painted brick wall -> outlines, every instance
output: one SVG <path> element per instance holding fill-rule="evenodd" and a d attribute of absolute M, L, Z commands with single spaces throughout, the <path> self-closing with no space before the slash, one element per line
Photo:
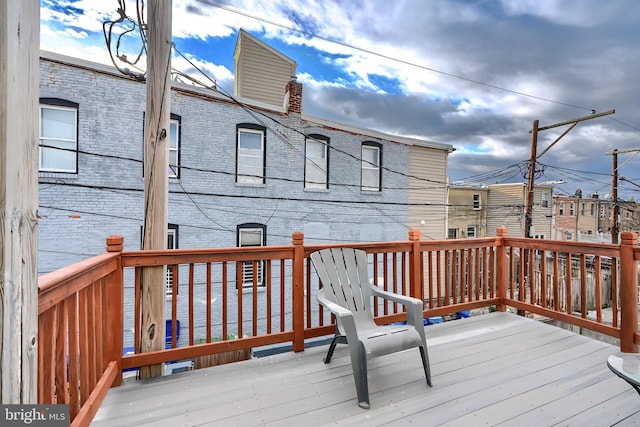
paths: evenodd
<path fill-rule="evenodd" d="M 268 245 L 290 244 L 293 231 L 303 231 L 307 242 L 321 242 L 405 240 L 407 236 L 408 179 L 406 175 L 383 171 L 384 190 L 378 193 L 360 191 L 361 143 L 367 139 L 382 143 L 384 166 L 397 171 L 408 171 L 409 145 L 325 127 L 276 112 L 261 111 L 274 121 L 219 97 L 184 87 L 171 93 L 171 113 L 181 116 L 181 180 L 169 179 L 169 223 L 178 225 L 179 248 L 237 246 L 236 225 L 246 223 L 266 224 Z M 106 236 L 113 234 L 124 235 L 125 250 L 139 250 L 144 213 L 142 165 L 143 151 L 143 126 L 146 90 L 144 84 L 106 73 L 42 59 L 40 96 L 58 98 L 79 103 L 78 139 L 79 143 L 78 174 L 41 174 L 39 189 L 39 273 L 45 273 L 104 252 Z M 258 187 L 240 186 L 235 184 L 236 127 L 237 123 L 252 123 L 266 126 L 266 184 Z M 318 133 L 329 137 L 332 149 L 329 156 L 330 188 L 326 191 L 305 191 L 304 186 L 304 134 Z M 125 345 L 132 345 L 133 287 L 132 273 L 127 271 L 125 296 L 126 310 Z M 186 297 L 179 301 L 183 331 L 187 324 Z M 205 301 L 196 305 L 196 324 L 204 322 Z M 180 294 L 187 295 L 183 287 L 188 274 L 180 272 Z M 250 318 L 250 292 L 247 297 L 245 320 Z M 188 338 L 183 333 L 181 343 Z"/>

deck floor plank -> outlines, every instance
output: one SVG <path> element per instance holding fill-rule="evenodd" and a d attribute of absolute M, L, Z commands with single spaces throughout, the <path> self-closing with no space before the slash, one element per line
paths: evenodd
<path fill-rule="evenodd" d="M 369 366 L 370 411 L 358 408 L 347 346 L 338 346 L 330 365 L 322 363 L 328 346 L 312 347 L 300 353 L 285 353 L 143 381 L 127 381 L 121 386 L 110 390 L 92 425 L 99 427 L 142 425 L 165 426 L 219 426 L 411 425 L 516 425 L 630 425 L 640 422 L 640 396 L 606 368 L 606 357 L 618 351 L 617 347 L 534 320 L 507 313 L 492 313 L 426 327 L 434 388 L 427 386 L 417 350 L 410 350 L 371 360 Z"/>

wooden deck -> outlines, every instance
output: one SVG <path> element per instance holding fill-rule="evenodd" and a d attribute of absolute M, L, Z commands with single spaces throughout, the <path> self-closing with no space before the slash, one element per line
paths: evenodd
<path fill-rule="evenodd" d="M 411 350 L 372 360 L 369 365 L 370 410 L 359 409 L 346 346 L 338 346 L 330 366 L 322 362 L 327 346 L 309 348 L 300 354 L 290 352 L 212 368 L 191 371 L 147 381 L 129 381 L 111 390 L 91 425 L 98 426 L 184 426 L 217 425 L 225 426 L 404 425 L 434 426 L 447 425 L 471 426 L 486 425 L 543 426 L 598 426 L 640 424 L 640 396 L 606 367 L 607 356 L 618 351 L 617 347 L 534 320 L 507 313 L 492 313 L 426 327 L 434 388 L 426 386 L 418 351 Z"/>

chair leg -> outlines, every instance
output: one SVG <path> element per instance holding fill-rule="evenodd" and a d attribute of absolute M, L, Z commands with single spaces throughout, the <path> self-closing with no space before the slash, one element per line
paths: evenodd
<path fill-rule="evenodd" d="M 429 362 L 427 349 L 424 347 L 420 346 L 419 348 L 421 355 L 424 370 L 427 383 L 430 386 L 432 386 L 431 377 L 430 366 Z"/>
<path fill-rule="evenodd" d="M 324 364 L 329 364 L 336 346 L 338 343 L 342 344 L 346 344 L 347 342 L 346 337 L 343 335 L 336 334 L 333 338 L 326 356 L 324 360 Z"/>
<path fill-rule="evenodd" d="M 364 409 L 369 409 L 370 407 L 368 388 L 367 367 L 367 358 L 365 349 L 361 342 L 359 342 L 352 347 L 350 344 L 352 367 L 356 388 L 358 403 L 359 406 Z"/>

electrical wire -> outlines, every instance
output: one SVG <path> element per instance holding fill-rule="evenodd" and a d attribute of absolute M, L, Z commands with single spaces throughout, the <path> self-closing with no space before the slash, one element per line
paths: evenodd
<path fill-rule="evenodd" d="M 197 0 L 198 2 L 263 22 L 283 29 L 301 34 L 308 37 L 318 39 L 357 51 L 372 55 L 388 60 L 442 75 L 509 93 L 542 101 L 588 111 L 594 111 L 594 109 L 538 96 L 488 83 L 475 79 L 447 72 L 408 61 L 363 48 L 344 42 L 290 26 L 289 26 L 236 9 L 215 2 L 210 0 Z"/>

